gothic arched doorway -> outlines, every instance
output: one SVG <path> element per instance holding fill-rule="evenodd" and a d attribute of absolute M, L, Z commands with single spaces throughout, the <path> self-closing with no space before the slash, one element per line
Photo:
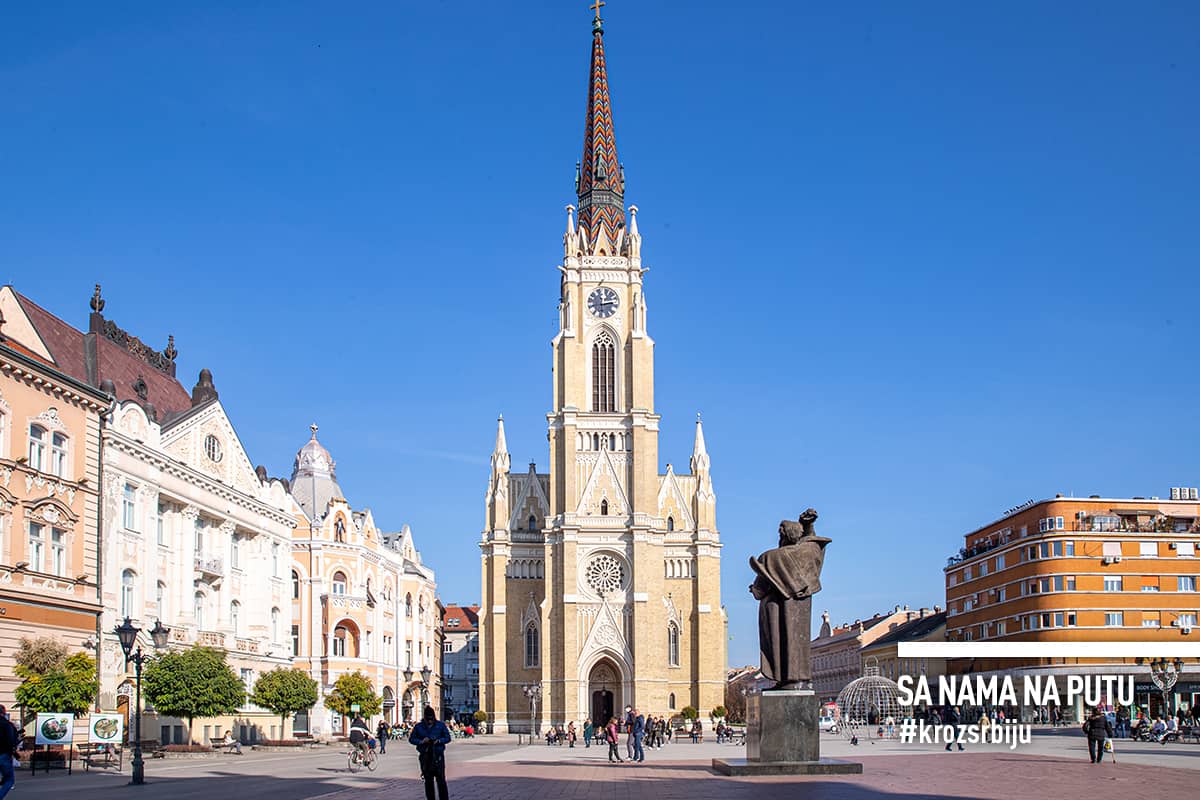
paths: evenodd
<path fill-rule="evenodd" d="M 597 726 L 606 725 L 609 719 L 613 718 L 620 702 L 621 681 L 619 668 L 608 659 L 602 659 L 590 670 L 588 684 L 590 701 L 589 706 L 592 722 Z"/>

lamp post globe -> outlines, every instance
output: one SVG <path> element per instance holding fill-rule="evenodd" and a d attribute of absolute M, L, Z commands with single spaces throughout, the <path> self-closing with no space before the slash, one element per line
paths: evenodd
<path fill-rule="evenodd" d="M 430 684 L 432 673 L 429 667 L 425 666 L 421 671 L 422 682 L 427 686 Z"/>

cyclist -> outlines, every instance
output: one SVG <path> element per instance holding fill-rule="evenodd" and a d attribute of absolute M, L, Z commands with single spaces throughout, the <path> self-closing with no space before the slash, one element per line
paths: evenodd
<path fill-rule="evenodd" d="M 350 741 L 353 747 L 360 751 L 364 758 L 368 751 L 368 741 L 371 737 L 371 733 L 366 723 L 360 715 L 356 715 L 353 720 L 351 726 L 349 736 Z"/>

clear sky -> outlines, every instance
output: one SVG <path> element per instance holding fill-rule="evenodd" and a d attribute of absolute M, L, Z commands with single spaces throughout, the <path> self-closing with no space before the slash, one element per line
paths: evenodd
<path fill-rule="evenodd" d="M 778 520 L 815 505 L 830 546 L 823 591 L 814 604 L 842 622 L 894 605 L 944 603 L 941 568 L 967 532 L 1023 500 L 1056 494 L 1153 495 L 1200 482 L 1196 459 L 1200 145 L 1200 6 L 1194 3 L 817 3 L 609 0 L 606 41 L 618 144 L 644 241 L 663 463 L 688 464 L 696 410 L 703 411 L 718 501 L 733 664 L 756 661 L 757 644 L 747 556 L 773 545 Z M 0 277 L 82 327 L 93 282 L 103 282 L 110 318 L 153 344 L 175 333 L 185 386 L 208 366 L 253 461 L 285 475 L 316 420 L 350 501 L 392 530 L 408 522 L 447 602 L 477 602 L 484 493 L 497 413 L 504 412 L 514 465 L 547 461 L 545 431 L 564 215 L 581 146 L 591 30 L 587 2 L 389 2 L 41 3 L 10 5 L 0 30 Z"/>

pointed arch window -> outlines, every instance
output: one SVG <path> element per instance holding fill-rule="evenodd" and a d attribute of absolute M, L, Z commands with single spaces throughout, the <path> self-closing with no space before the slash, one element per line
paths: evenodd
<path fill-rule="evenodd" d="M 537 627 L 535 623 L 531 622 L 526 626 L 525 633 L 525 662 L 524 666 L 527 668 L 535 668 L 539 666 L 540 650 L 540 640 Z"/>
<path fill-rule="evenodd" d="M 676 706 L 676 701 L 674 693 L 670 693 L 668 699 L 668 706 L 669 710 L 675 710 Z"/>
<path fill-rule="evenodd" d="M 615 410 L 615 342 L 610 332 L 603 329 L 593 342 L 592 355 L 593 412 L 611 412 Z"/>
<path fill-rule="evenodd" d="M 537 529 L 537 521 L 535 515 L 530 515 L 528 522 L 528 530 L 533 531 Z"/>
<path fill-rule="evenodd" d="M 668 516 L 667 521 L 667 531 L 671 532 L 675 530 L 675 524 L 673 516 Z"/>
<path fill-rule="evenodd" d="M 601 501 L 600 511 L 601 515 L 607 516 L 609 512 L 609 507 L 607 499 Z"/>
<path fill-rule="evenodd" d="M 668 660 L 669 666 L 675 667 L 679 667 L 679 627 L 672 621 L 668 626 Z"/>

